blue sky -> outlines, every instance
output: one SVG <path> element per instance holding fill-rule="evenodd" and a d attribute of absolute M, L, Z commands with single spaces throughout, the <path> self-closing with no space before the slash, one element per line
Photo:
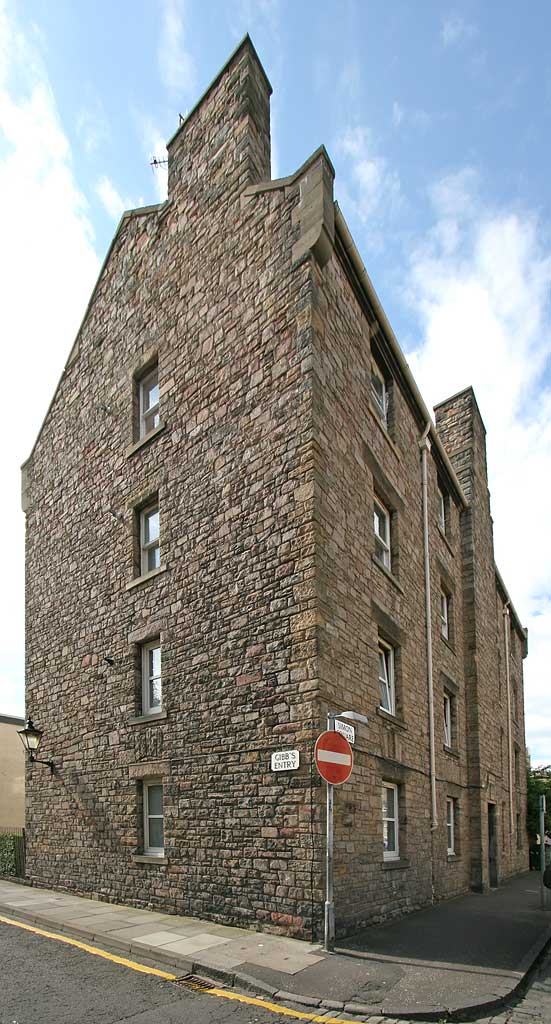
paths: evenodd
<path fill-rule="evenodd" d="M 429 406 L 472 383 L 486 424 L 497 561 L 523 621 L 529 627 L 531 656 L 525 665 L 528 740 L 534 762 L 551 763 L 551 573 L 551 358 L 549 303 L 551 276 L 551 196 L 548 185 L 551 150 L 551 4 L 534 0 L 527 9 L 516 3 L 321 2 L 157 0 L 108 3 L 103 0 L 0 0 L 0 188 L 3 199 L 0 323 L 4 372 L 26 387 L 9 389 L 6 410 L 13 428 L 0 453 L 4 500 L 0 507 L 3 535 L 10 538 L 0 596 L 0 713 L 23 712 L 23 518 L 19 510 L 19 466 L 30 451 L 122 210 L 162 199 L 165 175 L 149 166 L 178 125 L 178 114 L 192 107 L 247 30 L 251 35 L 274 89 L 272 100 L 273 177 L 289 175 L 323 141 L 336 167 L 335 193 L 381 300 Z"/>

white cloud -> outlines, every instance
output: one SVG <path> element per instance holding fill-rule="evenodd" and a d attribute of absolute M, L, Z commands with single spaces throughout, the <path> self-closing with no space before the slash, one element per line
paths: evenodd
<path fill-rule="evenodd" d="M 461 16 L 453 11 L 444 18 L 442 23 L 440 37 L 444 47 L 450 47 L 467 41 L 475 36 L 477 31 L 476 26 L 464 20 Z"/>
<path fill-rule="evenodd" d="M 343 109 L 348 109 L 352 106 L 356 106 L 361 102 L 362 94 L 362 69 L 359 60 L 348 58 L 336 76 L 335 84 L 334 88 L 339 98 L 339 102 L 343 104 Z"/>
<path fill-rule="evenodd" d="M 268 33 L 273 42 L 278 42 L 279 36 L 280 0 L 236 0 L 232 5 L 226 5 L 226 15 L 229 28 L 234 38 L 239 41 L 247 31 L 256 38 L 258 34 Z"/>
<path fill-rule="evenodd" d="M 411 108 L 405 107 L 397 101 L 393 101 L 391 114 L 393 127 L 397 128 L 402 125 L 419 133 L 425 133 L 431 126 L 434 123 L 435 115 L 431 115 L 425 110 L 421 108 Z M 438 120 L 444 120 L 446 116 L 440 112 L 437 116 Z"/>
<path fill-rule="evenodd" d="M 130 199 L 123 199 L 114 186 L 108 177 L 104 175 L 98 182 L 95 188 L 97 194 L 104 206 L 107 212 L 113 219 L 118 221 L 124 212 L 126 210 L 134 208 L 136 204 Z"/>
<path fill-rule="evenodd" d="M 533 730 L 530 741 L 534 760 L 544 758 L 545 737 L 540 728 L 546 717 L 551 723 L 551 698 L 545 673 L 551 660 L 551 472 L 551 386 L 545 384 L 544 372 L 550 369 L 549 293 L 551 282 L 551 253 L 537 219 L 512 210 L 487 208 L 479 195 L 480 180 L 473 168 L 468 168 L 439 182 L 430 190 L 436 220 L 425 241 L 412 253 L 407 298 L 421 323 L 422 342 L 407 358 L 425 397 L 432 405 L 472 383 L 487 430 L 488 464 L 494 526 L 496 559 L 515 604 L 530 632 L 530 656 L 525 665 L 527 714 Z"/>
<path fill-rule="evenodd" d="M 77 133 L 86 153 L 90 154 L 98 150 L 110 137 L 110 130 L 100 102 L 96 97 L 87 106 L 82 108 L 77 116 L 76 125 Z"/>
<path fill-rule="evenodd" d="M 379 225 L 393 216 L 401 205 L 402 197 L 399 175 L 388 166 L 386 159 L 374 152 L 369 142 L 366 130 L 362 127 L 347 128 L 337 141 L 337 151 L 345 160 L 343 167 L 345 173 L 341 179 L 341 188 L 359 221 L 363 224 Z"/>
<path fill-rule="evenodd" d="M 0 663 L 4 677 L 0 691 L 0 713 L 12 707 L 15 694 L 23 691 L 23 517 L 20 510 L 20 464 L 29 454 L 77 330 L 99 267 L 85 198 L 74 183 L 69 143 L 62 127 L 43 64 L 37 35 L 25 35 L 0 1 L 0 191 L 4 198 L 0 255 L 0 279 L 3 283 L 0 322 L 4 379 L 20 385 L 3 391 L 4 419 L 10 426 L 10 443 L 0 446 L 0 471 L 4 499 L 0 507 L 0 532 L 11 541 L 3 548 L 2 589 L 0 596 Z"/>
<path fill-rule="evenodd" d="M 18 717 L 24 717 L 25 712 L 24 689 L 24 675 L 21 667 L 21 670 L 14 669 L 13 674 L 9 675 L 4 674 L 0 675 L 0 714 Z"/>
<path fill-rule="evenodd" d="M 404 110 L 402 106 L 395 100 L 392 107 L 392 117 L 393 125 L 397 128 L 401 123 L 404 116 Z"/>
<path fill-rule="evenodd" d="M 195 68 L 193 60 L 185 45 L 186 27 L 185 20 L 187 12 L 187 6 L 184 0 L 163 0 L 162 10 L 161 33 L 158 55 L 159 68 L 161 80 L 170 95 L 181 102 L 193 94 L 195 87 Z"/>
<path fill-rule="evenodd" d="M 140 127 L 144 152 L 150 164 L 154 160 L 158 161 L 157 165 L 151 167 L 159 202 L 163 202 L 167 199 L 168 185 L 168 168 L 166 163 L 167 157 L 166 141 L 163 137 L 161 132 L 150 117 L 136 114 Z"/>

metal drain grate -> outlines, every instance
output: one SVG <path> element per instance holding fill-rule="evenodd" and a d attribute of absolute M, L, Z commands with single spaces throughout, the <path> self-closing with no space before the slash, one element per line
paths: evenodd
<path fill-rule="evenodd" d="M 173 984 L 179 985 L 183 987 L 191 988 L 197 991 L 207 991 L 215 987 L 215 983 L 205 978 L 192 974 L 188 974 L 178 978 L 174 979 Z"/>

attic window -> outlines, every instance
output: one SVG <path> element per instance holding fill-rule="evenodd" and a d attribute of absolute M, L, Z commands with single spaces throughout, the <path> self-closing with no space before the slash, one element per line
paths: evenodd
<path fill-rule="evenodd" d="M 372 364 L 371 375 L 371 393 L 378 413 L 385 426 L 387 426 L 388 420 L 388 411 L 389 397 L 386 382 L 378 368 Z"/>

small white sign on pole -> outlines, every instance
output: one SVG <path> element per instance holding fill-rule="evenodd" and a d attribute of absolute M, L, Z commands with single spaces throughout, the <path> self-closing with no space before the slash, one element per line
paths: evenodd
<path fill-rule="evenodd" d="M 351 725 L 336 718 L 335 721 L 335 731 L 342 734 L 346 738 L 350 744 L 355 744 L 355 728 Z"/>
<path fill-rule="evenodd" d="M 300 755 L 298 750 L 288 750 L 284 751 L 278 751 L 271 754 L 271 771 L 291 771 L 299 769 Z"/>

